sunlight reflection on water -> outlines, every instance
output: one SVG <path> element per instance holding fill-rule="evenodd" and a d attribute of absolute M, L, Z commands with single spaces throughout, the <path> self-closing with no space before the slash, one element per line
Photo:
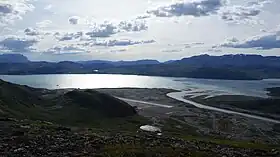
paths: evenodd
<path fill-rule="evenodd" d="M 0 77 L 1 79 L 15 83 L 32 86 L 32 87 L 43 88 L 53 89 L 60 88 L 79 88 L 83 89 L 90 88 L 121 88 L 125 87 L 146 88 L 164 88 L 179 89 L 183 89 L 183 83 L 174 81 L 170 78 L 160 77 L 142 76 L 130 75 L 123 75 L 101 74 L 59 74 L 57 75 L 33 75 L 15 76 L 1 75 Z"/>
<path fill-rule="evenodd" d="M 255 96 L 266 96 L 265 88 L 274 87 L 280 87 L 280 79 L 256 80 L 252 81 L 240 80 L 242 81 L 232 80 L 219 80 L 203 79 L 183 78 L 161 77 L 147 76 L 125 75 L 101 74 L 58 74 L 54 75 L 20 75 L 22 76 L 14 75 L 0 75 L 0 79 L 19 84 L 27 85 L 32 87 L 53 89 L 64 88 L 79 88 L 83 89 L 90 88 L 123 88 L 127 87 L 136 88 L 165 88 L 181 90 L 191 89 L 204 91 L 208 91 L 212 92 L 230 94 L 228 93 L 237 94 Z"/>

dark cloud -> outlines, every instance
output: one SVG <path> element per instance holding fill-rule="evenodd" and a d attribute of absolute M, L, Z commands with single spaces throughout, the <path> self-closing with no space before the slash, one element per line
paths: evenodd
<path fill-rule="evenodd" d="M 2 14 L 8 14 L 13 12 L 13 6 L 9 4 L 0 4 L 0 14 L 1 12 L 0 17 L 1 15 Z"/>
<path fill-rule="evenodd" d="M 79 23 L 79 20 L 80 18 L 76 16 L 73 16 L 68 19 L 68 20 L 70 24 L 75 25 Z"/>
<path fill-rule="evenodd" d="M 25 39 L 14 37 L 10 37 L 6 38 L 4 40 L 0 41 L 0 46 L 3 50 L 7 50 L 15 52 L 26 52 L 32 50 L 32 46 L 34 46 L 34 44 L 38 43 L 38 40 L 34 39 Z"/>
<path fill-rule="evenodd" d="M 216 13 L 216 11 L 220 9 L 221 6 L 223 6 L 223 0 L 201 0 L 199 1 L 185 1 L 177 2 L 177 3 L 166 6 L 163 6 L 158 8 L 154 10 L 147 11 L 147 13 L 152 14 L 159 17 L 164 17 L 183 16 L 193 16 L 197 17 L 202 16 L 206 16 L 211 14 Z"/>
<path fill-rule="evenodd" d="M 25 34 L 31 36 L 38 36 L 40 34 L 38 30 L 33 28 L 26 28 L 24 31 Z"/>

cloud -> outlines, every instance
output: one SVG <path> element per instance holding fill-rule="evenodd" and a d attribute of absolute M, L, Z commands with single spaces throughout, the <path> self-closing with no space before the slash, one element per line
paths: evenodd
<path fill-rule="evenodd" d="M 122 21 L 118 23 L 117 24 L 106 21 L 104 23 L 100 24 L 96 24 L 93 26 L 91 31 L 84 33 L 88 36 L 92 38 L 100 37 L 104 38 L 106 37 L 110 37 L 115 34 L 121 32 L 137 32 L 145 30 L 149 29 L 148 28 L 148 27 L 144 21 L 133 20 L 131 21 Z"/>
<path fill-rule="evenodd" d="M 79 53 L 90 52 L 97 47 L 115 47 L 123 47 L 119 49 L 111 49 L 110 52 L 124 52 L 128 50 L 125 46 L 128 46 L 142 44 L 148 44 L 156 42 L 153 40 L 145 40 L 135 41 L 127 39 L 115 39 L 113 40 L 93 40 L 85 42 L 78 42 L 74 44 L 70 44 L 70 45 L 66 43 L 67 44 L 58 45 L 51 48 L 46 51 L 44 51 L 45 53 L 58 54 L 70 54 Z"/>
<path fill-rule="evenodd" d="M 117 50 L 112 50 L 109 52 L 115 53 L 122 52 L 126 52 L 128 50 L 126 49 L 115 49 Z"/>
<path fill-rule="evenodd" d="M 223 51 L 221 49 L 213 48 L 214 49 L 210 49 L 206 50 L 209 52 L 220 53 Z"/>
<path fill-rule="evenodd" d="M 76 45 L 64 45 L 66 46 L 59 45 L 61 46 L 56 46 L 52 48 L 47 51 L 48 53 L 57 54 L 70 54 L 79 53 L 86 52 L 86 50 L 85 49 L 80 47 Z"/>
<path fill-rule="evenodd" d="M 163 49 L 165 50 L 161 50 L 161 52 L 167 52 L 171 53 L 180 52 L 184 50 L 182 49 Z"/>
<path fill-rule="evenodd" d="M 123 40 L 109 40 L 101 41 L 97 41 L 92 44 L 92 46 L 104 46 L 108 47 L 119 46 L 127 46 L 131 45 L 146 44 L 153 43 L 156 41 L 152 40 L 148 40 L 138 41 L 134 41 L 125 39 Z"/>
<path fill-rule="evenodd" d="M 145 15 L 140 15 L 135 18 L 137 19 L 141 19 L 139 20 L 143 19 L 146 19 L 151 17 L 151 15 L 147 14 L 143 14 Z"/>
<path fill-rule="evenodd" d="M 48 25 L 52 24 L 52 21 L 50 20 L 43 20 L 43 21 L 36 23 L 36 26 L 40 28 L 44 28 L 50 26 Z"/>
<path fill-rule="evenodd" d="M 0 3 L 0 25 L 6 25 L 11 24 L 16 20 L 22 19 L 23 15 L 30 11 L 31 11 L 35 8 L 34 7 L 31 3 L 32 0 L 16 0 L 10 1 L 10 0 L 5 1 L 1 0 Z"/>
<path fill-rule="evenodd" d="M 54 7 L 50 4 L 46 6 L 45 5 L 44 10 L 49 10 L 53 8 Z"/>
<path fill-rule="evenodd" d="M 99 25 L 95 25 L 92 29 L 92 31 L 86 33 L 86 35 L 90 36 L 91 38 L 100 37 L 110 37 L 112 35 L 117 33 L 118 31 L 118 29 L 114 24 L 106 22 L 103 24 Z"/>
<path fill-rule="evenodd" d="M 54 35 L 56 39 L 58 39 L 60 41 L 65 41 L 79 39 L 83 36 L 84 33 L 83 32 L 69 33 L 62 34 L 58 32 L 57 31 Z"/>
<path fill-rule="evenodd" d="M 13 6 L 9 4 L 0 4 L 0 13 L 2 14 L 6 14 L 14 12 L 13 11 Z"/>
<path fill-rule="evenodd" d="M 153 43 L 156 41 L 154 40 L 147 40 L 135 41 L 127 39 L 115 39 L 111 40 L 94 40 L 90 42 L 87 42 L 79 45 L 85 46 L 89 46 L 91 47 L 98 46 L 111 47 L 120 46 L 126 46 L 142 44 L 148 44 Z"/>
<path fill-rule="evenodd" d="M 24 31 L 25 34 L 31 36 L 38 36 L 40 34 L 38 30 L 33 28 L 26 28 Z"/>
<path fill-rule="evenodd" d="M 49 31 L 45 31 L 41 29 L 37 28 L 33 28 L 29 27 L 24 30 L 23 31 L 26 36 L 31 36 L 35 37 L 39 39 L 42 39 L 46 36 L 53 35 L 53 32 Z"/>
<path fill-rule="evenodd" d="M 161 6 L 154 10 L 151 10 L 147 11 L 147 13 L 152 14 L 158 17 L 164 17 L 183 16 L 193 16 L 197 17 L 201 16 L 205 16 L 216 13 L 224 4 L 223 0 L 193 0 L 191 1 L 183 1 L 177 2 L 173 4 L 165 6 Z"/>
<path fill-rule="evenodd" d="M 277 31 L 262 35 L 254 37 L 253 37 L 244 41 L 240 41 L 235 38 L 232 39 L 227 41 L 226 43 L 220 45 L 221 47 L 236 48 L 253 48 L 267 50 L 271 49 L 280 48 L 280 30 L 278 31 Z"/>
<path fill-rule="evenodd" d="M 229 22 L 238 23 L 257 23 L 255 18 L 254 20 L 254 18 L 260 14 L 264 5 L 271 2 L 270 0 L 259 0 L 261 1 L 250 2 L 245 5 L 239 5 L 227 6 L 221 9 L 220 14 L 222 19 Z"/>
<path fill-rule="evenodd" d="M 123 21 L 119 23 L 118 28 L 121 30 L 123 30 L 127 32 L 135 32 L 145 30 L 149 29 L 148 28 L 148 27 L 146 23 L 142 21 L 137 21 L 133 20 L 135 21 Z"/>
<path fill-rule="evenodd" d="M 204 45 L 204 43 L 200 42 L 193 42 L 195 43 L 190 43 L 184 44 L 185 48 L 192 48 L 192 47 Z"/>
<path fill-rule="evenodd" d="M 231 8 L 230 9 L 223 12 L 222 15 L 222 19 L 228 21 L 235 21 L 235 22 L 237 21 L 249 19 L 252 17 L 259 15 L 261 11 L 259 9 L 252 7 L 236 6 L 235 6 Z"/>
<path fill-rule="evenodd" d="M 74 40 L 79 39 L 82 41 L 87 41 L 94 40 L 97 38 L 105 38 L 113 36 L 115 34 L 122 32 L 137 32 L 145 30 L 149 29 L 148 28 L 148 27 L 144 21 L 133 20 L 131 21 L 122 21 L 118 23 L 114 23 L 106 21 L 100 24 L 95 23 L 91 26 L 90 31 L 78 32 L 71 32 L 65 33 L 57 32 L 54 34 L 55 38 L 59 40 L 60 41 Z M 76 21 L 72 19 L 71 23 L 69 18 L 70 23 L 74 24 L 77 22 Z"/>
<path fill-rule="evenodd" d="M 77 16 L 73 16 L 69 18 L 68 21 L 69 23 L 73 25 L 77 25 L 79 23 L 79 19 L 81 19 Z"/>
<path fill-rule="evenodd" d="M 38 40 L 36 39 L 30 39 L 15 37 L 10 37 L 6 38 L 0 41 L 0 47 L 2 50 L 6 50 L 14 52 L 27 52 L 31 50 L 32 50 L 32 46 L 34 46 L 37 42 L 38 44 Z"/>

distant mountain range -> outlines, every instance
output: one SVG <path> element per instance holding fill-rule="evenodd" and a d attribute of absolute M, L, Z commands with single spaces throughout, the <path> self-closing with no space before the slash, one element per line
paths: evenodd
<path fill-rule="evenodd" d="M 64 61 L 56 63 L 52 62 L 35 62 L 29 61 L 24 55 L 10 54 L 6 54 L 4 55 L 0 55 L 0 74 L 11 74 L 15 75 L 36 74 L 53 74 L 76 73 L 101 73 L 124 74 L 146 75 L 157 76 L 186 77 L 196 78 L 219 79 L 250 80 L 272 78 L 280 78 L 280 57 L 272 56 L 265 57 L 260 55 L 246 55 L 242 54 L 238 55 L 231 55 L 215 56 L 205 55 L 195 56 L 178 60 L 172 60 L 164 62 L 160 62 L 156 60 L 119 61 L 94 60 L 88 61 L 80 61 L 76 62 L 68 61 Z"/>

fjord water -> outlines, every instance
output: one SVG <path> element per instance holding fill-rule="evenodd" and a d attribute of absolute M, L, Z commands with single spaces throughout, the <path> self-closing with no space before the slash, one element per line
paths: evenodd
<path fill-rule="evenodd" d="M 145 76 L 130 75 L 96 74 L 56 74 L 52 75 L 0 75 L 0 79 L 14 83 L 31 86 L 31 87 L 52 89 L 67 88 L 79 88 L 83 89 L 92 88 L 123 88 L 127 87 L 136 88 L 167 88 L 179 90 L 187 90 L 189 89 L 201 91 L 209 91 L 218 93 L 223 94 L 237 94 L 244 95 L 265 97 L 266 93 L 265 88 L 274 87 L 280 87 L 280 79 L 254 80 L 250 81 L 246 80 L 218 80 L 204 79 L 182 78 L 165 77 Z"/>

